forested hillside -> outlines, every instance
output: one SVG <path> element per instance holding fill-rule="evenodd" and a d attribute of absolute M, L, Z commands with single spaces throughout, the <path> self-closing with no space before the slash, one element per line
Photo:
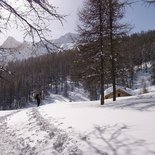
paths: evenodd
<path fill-rule="evenodd" d="M 26 60 L 21 61 L 11 62 L 8 64 L 7 69 L 12 72 L 12 74 L 8 74 L 3 72 L 2 77 L 3 75 L 3 79 L 0 80 L 0 103 L 1 109 L 8 109 L 24 107 L 28 102 L 32 102 L 33 97 L 33 93 L 35 93 L 35 91 L 44 91 L 45 95 L 48 90 L 56 94 L 58 94 L 58 92 L 62 92 L 64 96 L 68 97 L 67 96 L 67 82 L 71 77 L 70 78 L 72 68 L 71 65 L 73 60 L 72 59 L 72 52 L 61 52 L 59 53 L 54 53 L 34 58 L 30 58 Z"/>
<path fill-rule="evenodd" d="M 79 55 L 83 52 L 88 53 L 90 49 L 86 47 L 80 47 L 80 50 L 77 48 L 73 50 L 65 51 L 57 53 L 53 53 L 46 55 L 28 59 L 20 61 L 10 62 L 7 66 L 7 70 L 11 71 L 13 74 L 8 74 L 4 72 L 1 72 L 0 87 L 0 105 L 1 109 L 12 109 L 24 107 L 28 103 L 33 101 L 33 94 L 36 91 L 44 91 L 45 95 L 47 95 L 47 91 L 51 91 L 51 92 L 56 94 L 60 94 L 60 93 L 66 97 L 68 96 L 68 90 L 72 89 L 73 92 L 75 86 L 78 86 L 78 82 L 82 83 L 85 90 L 89 91 L 90 100 L 98 100 L 100 92 L 99 84 L 99 80 L 97 76 L 89 77 L 89 73 L 85 72 L 81 73 L 81 70 L 88 67 L 88 64 L 84 63 L 83 62 Z M 126 86 L 132 88 L 136 70 L 135 71 L 135 66 L 137 66 L 136 69 L 139 70 L 145 67 L 145 72 L 149 71 L 152 76 L 152 84 L 155 84 L 155 66 L 154 62 L 155 58 L 155 31 L 150 31 L 148 32 L 136 33 L 121 39 L 121 43 L 117 50 L 117 57 L 119 57 L 119 61 L 117 61 L 117 85 Z M 105 68 L 106 70 L 105 79 L 105 87 L 111 86 L 111 82 L 110 65 Z M 147 62 L 150 62 L 152 65 L 151 70 L 147 70 Z"/>
<path fill-rule="evenodd" d="M 139 70 L 143 69 L 147 72 L 149 71 L 152 76 L 152 84 L 154 84 L 155 82 L 155 66 L 154 62 L 155 58 L 155 31 L 149 31 L 147 32 L 136 33 L 131 35 L 126 35 L 126 36 L 122 38 L 118 38 L 119 42 L 120 43 L 116 46 L 115 47 L 115 53 L 116 75 L 116 84 L 126 86 L 131 88 L 133 87 L 133 83 L 135 76 L 134 76 L 136 71 Z M 92 99 L 96 99 L 98 94 L 93 92 L 98 92 L 99 87 L 100 83 L 100 68 L 99 63 L 100 59 L 96 58 L 96 54 L 98 51 L 97 47 L 98 43 L 92 43 L 88 46 L 80 46 L 79 49 L 81 50 L 76 51 L 76 60 L 75 62 L 76 70 L 78 77 L 81 77 L 81 80 L 84 81 L 86 87 L 92 95 Z M 104 69 L 105 75 L 105 87 L 107 87 L 112 84 L 111 66 L 110 61 L 111 57 L 110 52 L 108 55 L 106 52 L 105 59 Z M 147 62 L 151 62 L 151 68 L 148 70 Z M 91 54 L 91 59 L 90 57 Z"/>

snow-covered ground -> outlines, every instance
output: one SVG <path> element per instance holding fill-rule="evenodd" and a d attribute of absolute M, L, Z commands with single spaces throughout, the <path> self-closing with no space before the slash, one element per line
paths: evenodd
<path fill-rule="evenodd" d="M 11 111 L 0 111 L 0 155 L 155 155 L 155 93 L 151 92 L 144 95 L 140 95 L 129 97 L 125 97 L 119 98 L 116 102 L 112 102 L 112 100 L 106 100 L 105 106 L 100 106 L 99 101 L 65 102 L 67 101 L 43 105 L 39 107 L 27 108 L 27 109 Z"/>

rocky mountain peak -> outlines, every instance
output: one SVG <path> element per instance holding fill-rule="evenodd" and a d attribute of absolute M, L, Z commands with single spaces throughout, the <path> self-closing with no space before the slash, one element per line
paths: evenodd
<path fill-rule="evenodd" d="M 1 48 L 9 48 L 7 49 L 11 48 L 15 48 L 19 47 L 22 43 L 21 43 L 14 38 L 10 36 L 4 41 L 4 42 L 1 46 Z"/>

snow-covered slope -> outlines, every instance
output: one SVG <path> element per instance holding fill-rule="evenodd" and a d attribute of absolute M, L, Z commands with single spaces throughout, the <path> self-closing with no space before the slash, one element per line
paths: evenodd
<path fill-rule="evenodd" d="M 0 53 L 1 57 L 0 58 L 0 62 L 4 62 L 5 63 L 9 61 L 12 61 L 26 59 L 30 57 L 34 57 L 49 53 L 49 52 L 41 42 L 36 43 L 34 47 L 32 44 L 33 43 L 29 43 L 25 41 L 22 43 L 21 43 L 17 41 L 12 37 L 8 37 L 7 39 L 0 47 L 1 48 Z M 75 44 L 76 39 L 78 36 L 77 34 L 69 33 L 66 34 L 57 39 L 49 41 L 53 44 L 43 42 L 49 47 L 50 47 L 51 52 L 56 52 L 60 50 L 67 50 L 73 48 Z M 6 49 L 3 49 L 4 48 Z"/>
<path fill-rule="evenodd" d="M 88 101 L 84 102 L 58 102 L 55 104 L 51 104 L 43 105 L 38 108 L 37 107 L 14 111 L 0 111 L 0 152 L 1 155 L 18 155 L 22 154 L 27 155 L 33 154 L 34 155 L 155 155 L 155 124 L 154 126 L 155 119 L 155 93 L 148 93 L 148 94 L 137 96 L 119 98 L 116 102 L 112 102 L 112 100 L 106 100 L 105 106 L 100 106 L 99 101 L 92 102 Z"/>
<path fill-rule="evenodd" d="M 152 64 L 149 62 L 147 63 L 145 63 L 141 66 L 143 67 L 140 71 L 137 66 L 136 68 L 135 66 L 135 72 L 136 70 L 135 75 L 135 77 L 133 83 L 133 89 L 138 89 L 144 87 L 144 85 L 147 87 L 151 86 L 151 81 L 152 83 L 151 78 L 151 68 Z"/>
<path fill-rule="evenodd" d="M 61 93 L 59 94 L 57 94 L 49 93 L 49 95 L 45 97 L 45 98 L 42 102 L 42 104 L 56 103 L 65 102 L 76 102 L 85 101 L 89 101 L 88 93 L 86 93 L 82 87 L 80 88 L 75 87 L 74 90 L 75 91 L 68 91 L 68 97 L 64 97 Z"/>

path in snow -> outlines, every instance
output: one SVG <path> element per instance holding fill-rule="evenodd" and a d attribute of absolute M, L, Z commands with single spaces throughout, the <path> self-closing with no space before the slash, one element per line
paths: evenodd
<path fill-rule="evenodd" d="M 8 115 L 0 117 L 0 134 L 1 132 L 0 141 L 0 155 L 52 155 L 58 155 L 62 154 L 69 155 L 82 155 L 82 153 L 78 148 L 76 144 L 76 141 L 69 137 L 69 135 L 64 131 L 57 128 L 42 117 L 37 108 L 33 108 L 32 110 L 28 109 L 30 110 L 17 111 Z M 16 116 L 14 115 L 17 114 Z"/>

